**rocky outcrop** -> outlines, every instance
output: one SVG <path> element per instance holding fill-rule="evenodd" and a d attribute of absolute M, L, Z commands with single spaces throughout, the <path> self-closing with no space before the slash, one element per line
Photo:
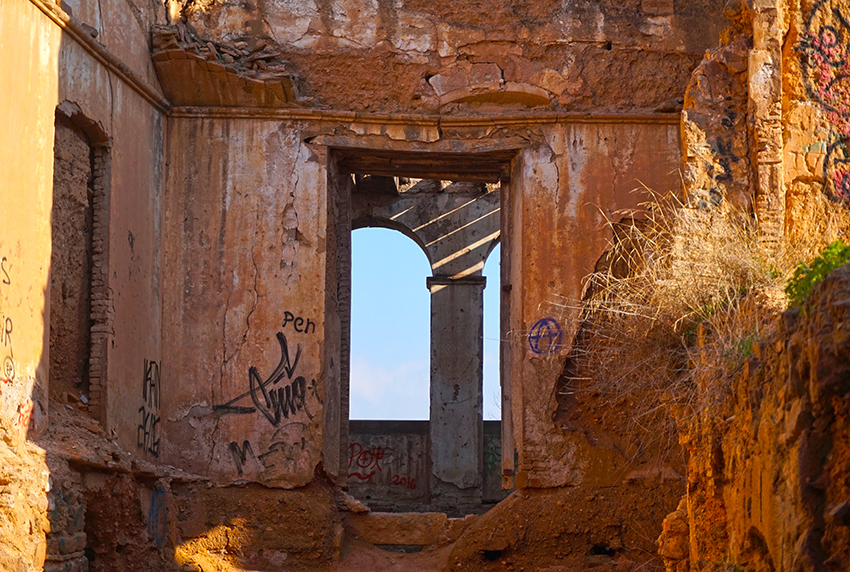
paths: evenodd
<path fill-rule="evenodd" d="M 729 380 L 716 380 L 713 389 L 720 397 L 698 414 L 682 439 L 690 454 L 688 466 L 688 492 L 678 511 L 667 517 L 660 544 L 667 571 L 705 571 L 729 568 L 749 571 L 846 570 L 850 563 L 850 488 L 847 471 L 850 456 L 850 322 L 850 267 L 845 267 L 826 277 L 803 307 L 783 313 L 776 338 L 754 346 L 753 354 Z M 685 507 L 691 545 L 687 555 L 680 550 Z"/>

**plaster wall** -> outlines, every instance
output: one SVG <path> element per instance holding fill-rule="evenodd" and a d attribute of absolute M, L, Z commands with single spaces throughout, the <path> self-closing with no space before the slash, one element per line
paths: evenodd
<path fill-rule="evenodd" d="M 514 444 L 517 451 L 516 486 L 561 486 L 567 484 L 609 484 L 617 478 L 613 469 L 619 456 L 614 450 L 598 449 L 582 436 L 560 433 L 552 421 L 557 406 L 556 385 L 578 325 L 578 308 L 582 295 L 582 278 L 590 273 L 612 237 L 605 221 L 615 221 L 634 210 L 649 197 L 646 188 L 661 192 L 680 189 L 679 131 L 674 124 L 573 124 L 544 131 L 541 142 L 522 151 L 514 167 L 509 204 L 511 227 L 509 240 L 510 276 L 503 278 L 510 287 L 510 321 L 508 335 L 511 345 L 510 396 Z"/>
<path fill-rule="evenodd" d="M 2 178 L 3 222 L 0 237 L 0 310 L 3 327 L 2 358 L 4 362 L 0 384 L 0 431 L 4 437 L 0 446 L 8 489 L 12 507 L 0 528 L 3 563 L 28 569 L 39 567 L 51 553 L 44 540 L 47 530 L 47 494 L 52 468 L 45 464 L 44 451 L 32 443 L 47 425 L 49 362 L 51 223 L 53 201 L 54 127 L 57 105 L 85 133 L 89 143 L 102 149 L 107 161 L 98 168 L 109 201 L 104 210 L 113 247 L 108 253 L 109 269 L 102 289 L 111 292 L 110 327 L 104 334 L 108 354 L 106 377 L 113 392 L 102 396 L 102 415 L 97 415 L 111 435 L 127 449 L 136 450 L 143 359 L 159 360 L 160 310 L 158 295 L 159 243 L 158 202 L 162 173 L 162 109 L 153 104 L 155 89 L 147 85 L 147 95 L 141 95 L 139 81 L 129 81 L 127 73 L 104 48 L 84 39 L 84 28 L 53 4 L 15 0 L 0 4 L 0 47 L 5 55 L 0 67 L 0 111 L 3 115 L 6 141 L 0 148 L 0 171 Z M 136 238 L 132 250 L 126 240 L 130 232 Z M 130 34 L 126 39 L 131 43 L 140 39 Z M 73 405 L 81 410 L 87 407 L 79 402 Z"/>
<path fill-rule="evenodd" d="M 325 334 L 324 320 L 337 320 L 335 301 L 326 299 L 326 289 L 338 287 L 329 267 L 326 233 L 346 234 L 345 224 L 326 215 L 345 185 L 329 185 L 327 144 L 421 151 L 479 149 L 495 144 L 478 127 L 458 125 L 435 143 L 399 142 L 383 136 L 352 134 L 347 126 L 331 121 L 299 121 L 183 113 L 169 120 L 169 169 L 165 205 L 165 264 L 170 270 L 164 278 L 164 337 L 169 340 L 163 359 L 175 369 L 163 394 L 163 461 L 226 482 L 252 480 L 289 488 L 311 481 L 330 431 L 321 419 L 326 395 L 340 384 L 337 373 L 328 373 L 338 355 L 339 342 Z M 511 295 L 508 337 L 514 361 L 505 402 L 520 463 L 520 486 L 551 486 L 613 480 L 605 471 L 606 463 L 588 442 L 573 442 L 559 433 L 552 422 L 556 385 L 576 327 L 575 309 L 582 294 L 581 278 L 591 271 L 611 239 L 606 220 L 617 220 L 619 210 L 634 208 L 647 196 L 641 184 L 660 191 L 678 188 L 679 142 L 677 125 L 663 117 L 630 121 L 570 121 L 523 125 L 527 141 L 501 132 L 501 144 L 520 145 L 508 185 L 503 185 L 511 268 L 503 280 Z M 540 336 L 534 325 L 547 317 L 561 333 L 559 338 Z M 289 361 L 282 357 L 277 333 L 286 338 Z M 371 132 L 398 130 L 395 125 L 375 125 Z"/>
<path fill-rule="evenodd" d="M 156 85 L 157 81 L 153 65 L 149 57 L 150 47 L 150 30 L 153 25 L 166 23 L 165 4 L 152 0 L 63 0 L 57 3 L 66 14 L 85 27 L 85 32 L 101 44 L 120 61 L 149 84 Z"/>
<path fill-rule="evenodd" d="M 94 123 L 97 141 L 92 144 L 106 146 L 105 179 L 106 205 L 100 223 L 107 225 L 103 263 L 107 266 L 94 269 L 105 281 L 106 298 L 101 300 L 109 317 L 104 338 L 106 367 L 101 411 L 98 416 L 115 435 L 121 445 L 154 459 L 158 456 L 158 403 L 144 396 L 146 385 L 161 379 L 160 335 L 161 325 L 160 275 L 161 193 L 163 178 L 164 121 L 162 112 L 95 58 L 81 44 L 65 38 L 58 53 L 59 84 L 56 105 L 63 104 L 77 113 L 80 121 Z"/>
<path fill-rule="evenodd" d="M 103 396 L 104 413 L 101 418 L 125 447 L 136 448 L 145 360 L 159 361 L 160 312 L 159 291 L 159 195 L 162 182 L 162 114 L 79 43 L 70 38 L 38 5 L 27 2 L 4 3 L 3 40 L 11 56 L 1 69 L 8 89 L 1 106 L 9 121 L 10 137 L 19 144 L 4 146 L 2 163 L 6 170 L 7 223 L 1 237 L 9 252 L 7 265 L 18 278 L 9 277 L 9 317 L 15 324 L 11 308 L 28 313 L 13 328 L 15 375 L 22 388 L 15 399 L 26 400 L 34 389 L 23 387 L 38 378 L 40 411 L 46 412 L 46 365 L 38 369 L 48 352 L 45 323 L 49 323 L 48 286 L 45 280 L 49 273 L 53 170 L 54 110 L 58 106 L 87 133 L 90 145 L 106 148 L 103 183 L 108 200 L 104 213 L 108 227 L 106 288 L 111 294 L 107 301 L 111 318 L 106 347 L 110 393 Z"/>
<path fill-rule="evenodd" d="M 170 270 L 164 278 L 164 311 L 170 318 L 164 325 L 164 337 L 170 341 L 163 356 L 176 382 L 163 387 L 163 461 L 203 474 L 215 475 L 222 481 L 248 479 L 288 487 L 309 483 L 321 458 L 325 339 L 327 171 L 318 154 L 303 142 L 300 124 L 245 120 L 169 121 L 170 160 L 165 203 L 165 263 Z"/>
<path fill-rule="evenodd" d="M 26 438 L 30 417 L 22 412 L 35 410 L 36 428 L 42 428 L 47 411 L 48 315 L 49 264 L 51 251 L 50 234 L 50 218 L 52 195 L 54 109 L 57 103 L 59 85 L 57 69 L 59 49 L 62 41 L 61 31 L 42 15 L 36 7 L 28 2 L 4 2 L 0 8 L 0 46 L 7 55 L 0 69 L 0 81 L 6 88 L 0 94 L 0 107 L 6 120 L 6 135 L 11 143 L 0 146 L 0 163 L 3 167 L 3 223 L 0 241 L 2 268 L 0 283 L 0 301 L 3 318 L 3 339 L 4 379 L 0 387 L 0 423 L 5 433 Z"/>

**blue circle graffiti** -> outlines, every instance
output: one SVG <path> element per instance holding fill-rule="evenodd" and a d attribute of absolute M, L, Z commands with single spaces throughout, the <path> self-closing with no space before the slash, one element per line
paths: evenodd
<path fill-rule="evenodd" d="M 532 351 L 536 354 L 549 354 L 555 352 L 559 348 L 562 337 L 562 331 L 557 321 L 552 318 L 543 318 L 532 327 L 528 337 L 529 344 Z"/>

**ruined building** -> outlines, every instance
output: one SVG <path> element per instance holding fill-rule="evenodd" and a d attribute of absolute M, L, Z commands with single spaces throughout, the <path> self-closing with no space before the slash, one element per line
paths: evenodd
<path fill-rule="evenodd" d="M 441 2 L 414 0 L 1 0 L 0 7 L 0 105 L 6 134 L 0 153 L 4 205 L 0 237 L 0 571 L 191 570 L 673 570 L 850 570 L 850 517 L 847 302 L 850 277 L 837 277 L 808 311 L 784 315 L 781 331 L 739 370 L 735 406 L 693 422 L 688 439 L 633 451 L 626 432 L 567 399 L 558 386 L 577 335 L 584 282 L 612 246 L 612 222 L 641 219 L 650 191 L 673 192 L 695 208 L 735 207 L 754 221 L 765 253 L 821 229 L 813 203 L 826 200 L 840 219 L 850 193 L 850 0 L 492 0 Z M 423 248 L 431 270 L 431 419 L 420 424 L 371 424 L 349 419 L 351 231 L 368 225 L 396 229 Z M 495 287 L 501 294 L 501 422 L 482 421 L 482 292 Z M 501 244 L 501 279 L 487 285 L 481 273 L 488 254 Z"/>

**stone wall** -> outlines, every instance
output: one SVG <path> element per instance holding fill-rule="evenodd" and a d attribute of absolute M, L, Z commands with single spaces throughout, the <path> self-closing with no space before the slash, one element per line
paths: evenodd
<path fill-rule="evenodd" d="M 846 23 L 850 17 L 850 3 L 831 0 L 827 1 L 806 1 L 787 4 L 782 46 L 783 96 L 782 114 L 785 133 L 783 156 L 784 171 L 783 182 L 787 193 L 785 222 L 792 240 L 802 240 L 814 230 L 834 234 L 829 228 L 828 221 L 837 220 L 839 228 L 846 226 L 848 198 L 850 194 L 850 175 L 847 146 L 850 135 L 850 98 L 847 89 L 847 76 L 850 57 L 847 48 L 850 36 Z"/>
<path fill-rule="evenodd" d="M 463 2 L 442 6 L 416 0 L 353 2 L 343 0 L 264 4 L 204 0 L 185 4 L 182 15 L 204 51 L 208 43 L 219 46 L 211 59 L 223 64 L 245 62 L 240 50 L 254 51 L 260 41 L 269 46 L 267 53 L 277 54 L 247 68 L 260 76 L 285 72 L 297 77 L 300 105 L 359 111 L 433 113 L 536 107 L 581 111 L 678 110 L 691 71 L 699 61 L 704 50 L 714 46 L 726 21 L 722 13 L 724 2 L 702 0 L 697 2 L 649 1 L 508 2 Z"/>

